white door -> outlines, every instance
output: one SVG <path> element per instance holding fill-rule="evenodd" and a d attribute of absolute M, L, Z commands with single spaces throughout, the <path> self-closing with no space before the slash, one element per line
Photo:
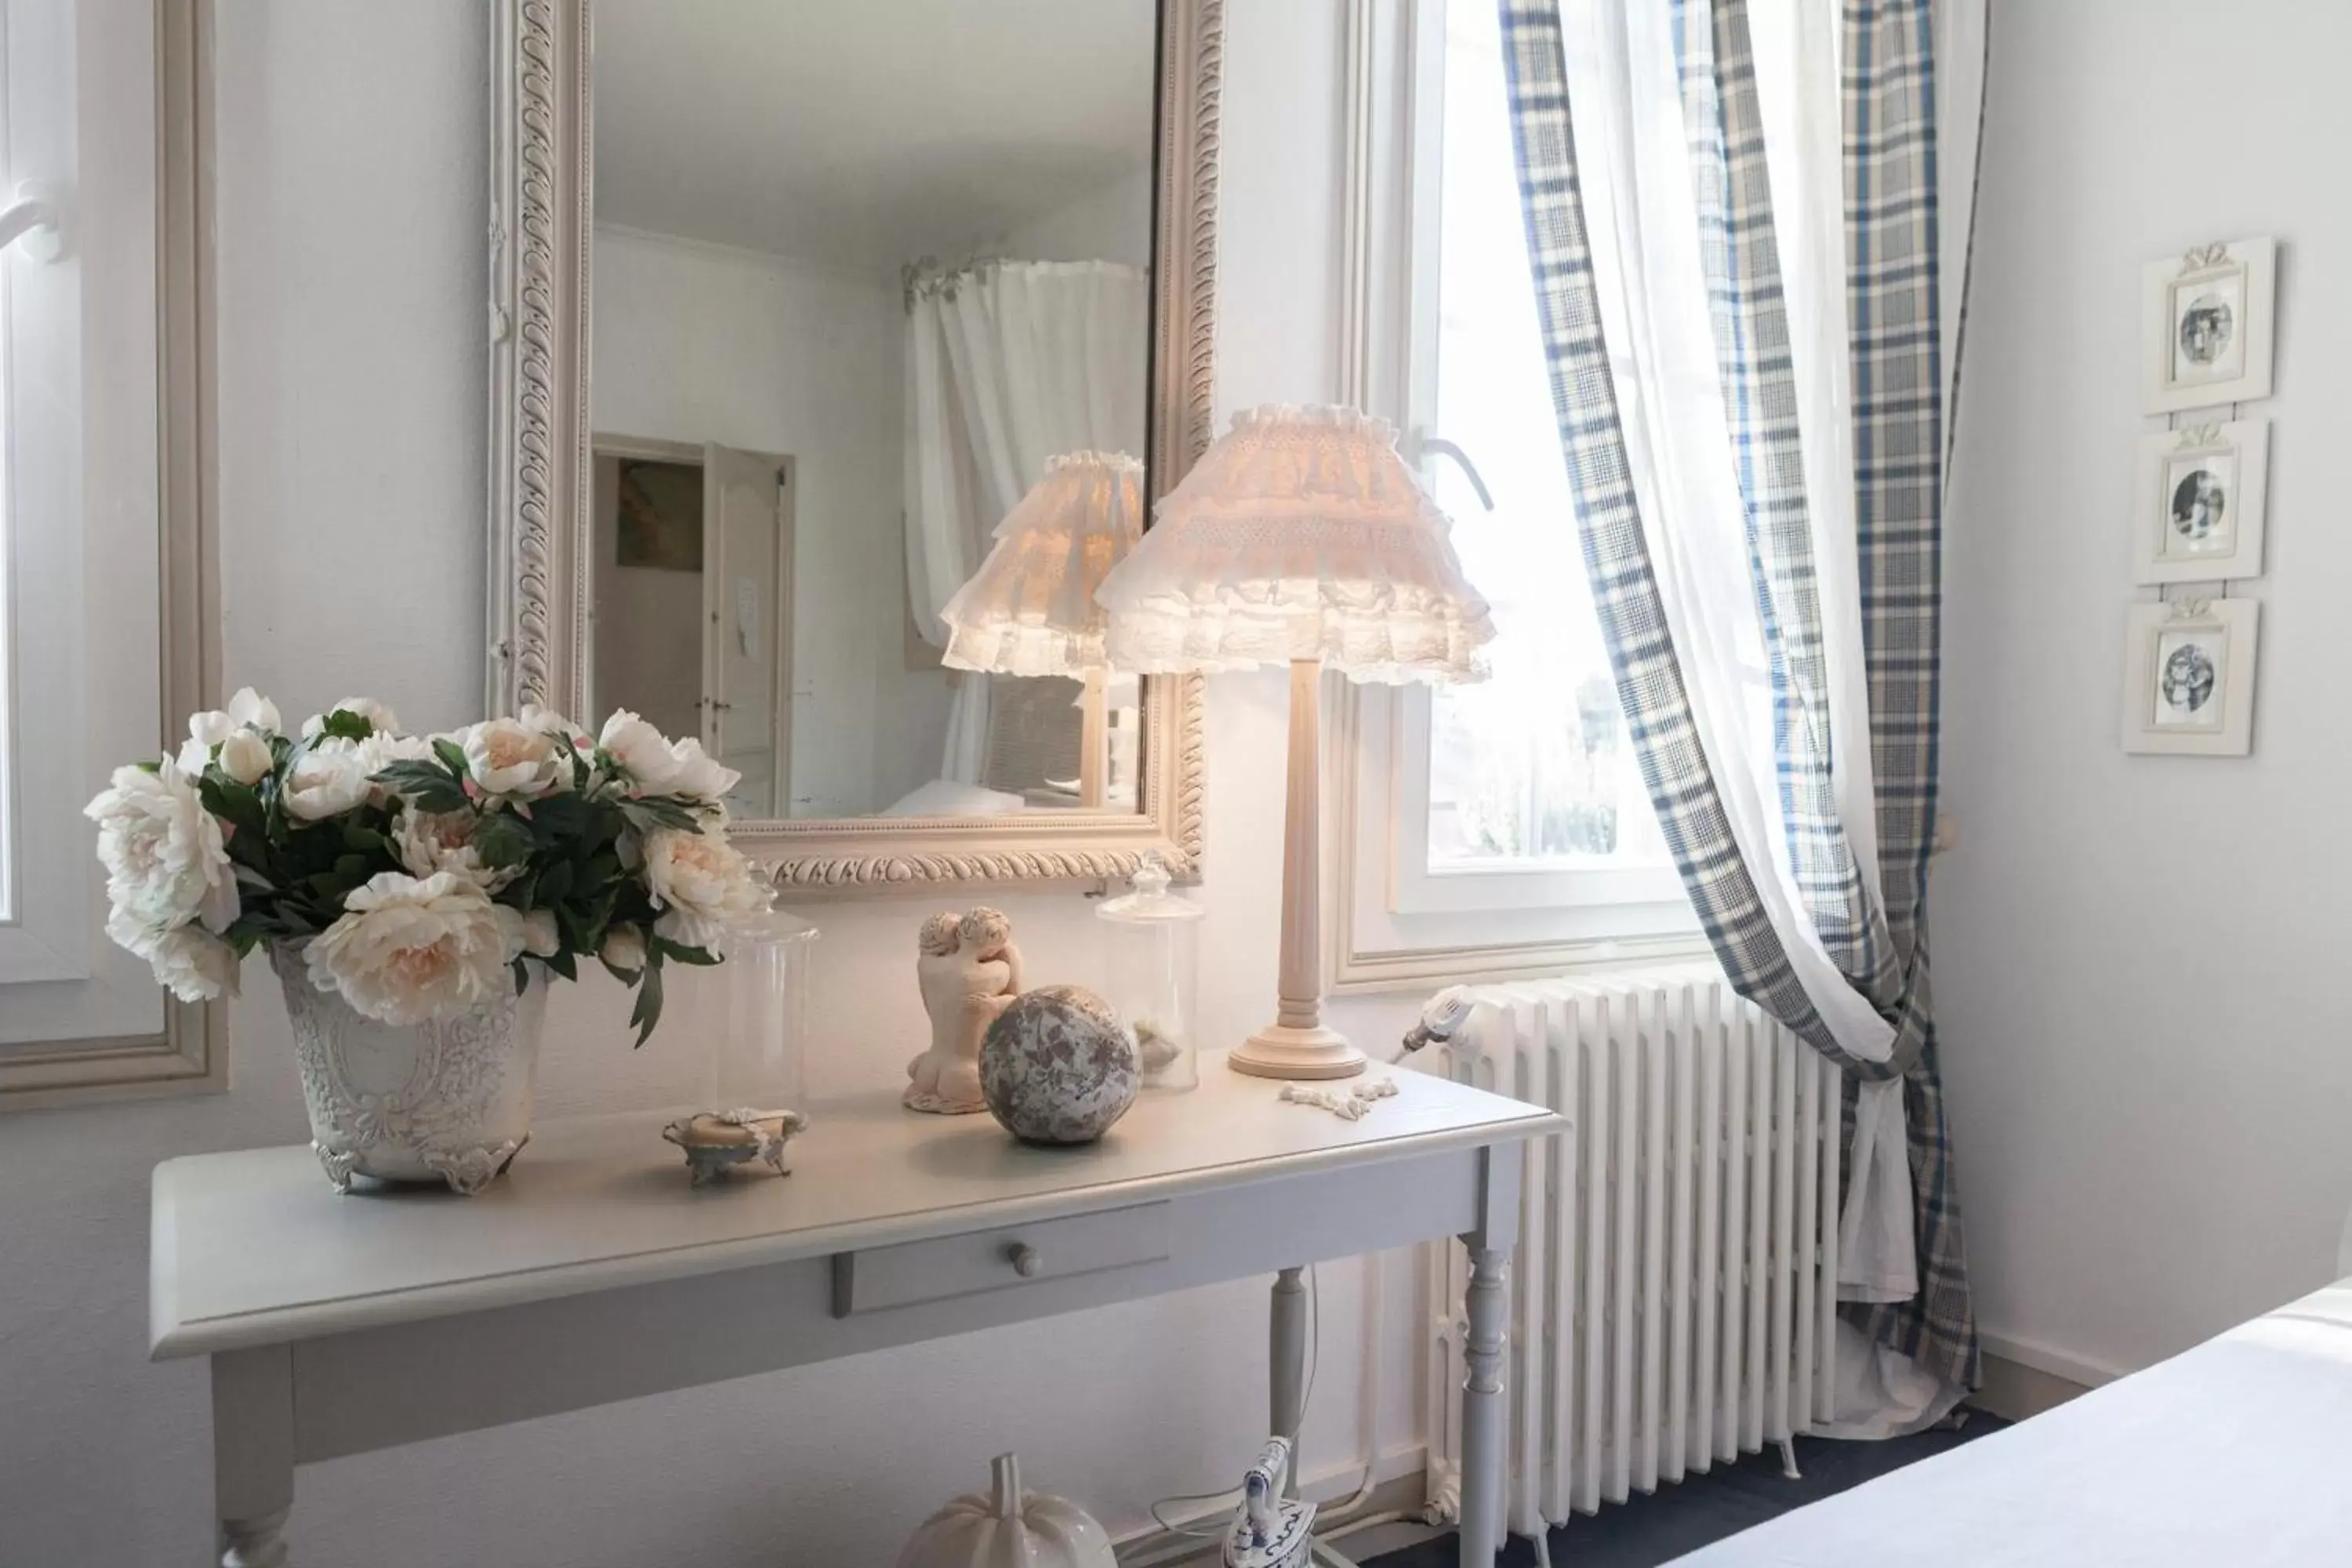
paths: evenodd
<path fill-rule="evenodd" d="M 788 770 L 785 751 L 790 698 L 792 509 L 789 461 L 714 445 L 706 447 L 704 485 L 706 750 L 743 776 L 728 803 L 737 816 L 761 818 L 786 816 Z"/>

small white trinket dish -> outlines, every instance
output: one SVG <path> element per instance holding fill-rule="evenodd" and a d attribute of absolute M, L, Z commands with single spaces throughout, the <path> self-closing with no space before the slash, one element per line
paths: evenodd
<path fill-rule="evenodd" d="M 663 1130 L 663 1138 L 684 1151 L 693 1187 L 701 1187 L 723 1178 L 734 1166 L 755 1161 L 768 1164 L 778 1175 L 790 1174 L 787 1142 L 808 1125 L 806 1117 L 795 1111 L 742 1108 L 722 1111 L 703 1111 L 669 1122 Z"/>

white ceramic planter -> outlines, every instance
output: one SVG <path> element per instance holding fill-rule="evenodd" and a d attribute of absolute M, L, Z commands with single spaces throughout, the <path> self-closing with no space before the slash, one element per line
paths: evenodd
<path fill-rule="evenodd" d="M 498 998 L 457 1017 L 406 1026 L 383 1024 L 360 1015 L 337 993 L 318 991 L 309 981 L 299 943 L 282 943 L 270 951 L 287 1001 L 316 1154 L 338 1192 L 349 1192 L 354 1173 L 399 1182 L 443 1182 L 461 1195 L 478 1193 L 504 1170 L 529 1137 L 537 1058 L 546 1005 L 547 978 L 536 968 L 520 995 L 502 987 Z"/>

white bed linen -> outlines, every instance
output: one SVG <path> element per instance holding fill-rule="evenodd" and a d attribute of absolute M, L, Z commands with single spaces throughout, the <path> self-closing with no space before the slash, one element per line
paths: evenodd
<path fill-rule="evenodd" d="M 2281 1568 L 2352 1563 L 2352 1280 L 2346 1280 L 2040 1416 L 1791 1513 L 1676 1561 L 1695 1568 L 2063 1568 L 2115 1563 L 2141 1568 Z"/>

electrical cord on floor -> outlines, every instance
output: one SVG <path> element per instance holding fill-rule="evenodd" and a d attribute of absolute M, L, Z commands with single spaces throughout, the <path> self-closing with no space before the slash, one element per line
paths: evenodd
<path fill-rule="evenodd" d="M 1207 1494 L 1176 1494 L 1151 1501 L 1148 1510 L 1156 1524 L 1165 1531 L 1188 1538 L 1207 1538 L 1223 1535 L 1230 1521 L 1213 1514 L 1188 1523 L 1170 1521 L 1161 1512 L 1163 1506 L 1215 1503 L 1224 1500 L 1239 1500 L 1244 1489 L 1237 1486 Z M 1305 1373 L 1301 1396 L 1301 1426 L 1311 1405 L 1317 1373 L 1319 1368 L 1319 1294 L 1316 1268 L 1310 1265 L 1305 1270 L 1310 1309 Z M 1141 1560 L 1136 1568 L 1142 1568 L 1147 1560 Z"/>

